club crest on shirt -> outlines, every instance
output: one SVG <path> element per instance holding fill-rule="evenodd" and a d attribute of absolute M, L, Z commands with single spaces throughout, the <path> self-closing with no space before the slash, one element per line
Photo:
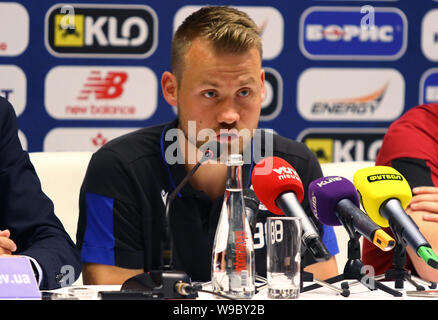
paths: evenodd
<path fill-rule="evenodd" d="M 168 195 L 168 191 L 167 193 L 164 189 L 162 190 L 161 191 L 161 197 L 163 201 L 164 205 L 165 207 L 166 205 Z"/>

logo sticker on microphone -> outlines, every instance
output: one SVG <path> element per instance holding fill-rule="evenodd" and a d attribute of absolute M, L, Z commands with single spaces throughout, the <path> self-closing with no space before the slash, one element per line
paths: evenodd
<path fill-rule="evenodd" d="M 282 167 L 275 169 L 272 170 L 278 174 L 278 179 L 280 180 L 291 179 L 295 179 L 301 182 L 301 179 L 300 179 L 298 174 L 293 168 L 289 167 L 282 166 Z"/>
<path fill-rule="evenodd" d="M 403 177 L 401 175 L 395 174 L 376 174 L 374 175 L 368 176 L 367 179 L 369 182 L 384 181 L 388 180 L 395 181 L 403 181 Z"/>
<path fill-rule="evenodd" d="M 312 192 L 310 204 L 311 204 L 311 209 L 316 218 L 319 219 L 318 214 L 318 212 L 317 207 L 318 209 L 317 202 L 317 197 L 316 197 L 314 192 Z"/>
<path fill-rule="evenodd" d="M 328 178 L 323 180 L 317 183 L 317 186 L 320 187 L 324 186 L 325 185 L 329 184 L 333 182 L 342 181 L 342 177 L 330 177 Z"/>

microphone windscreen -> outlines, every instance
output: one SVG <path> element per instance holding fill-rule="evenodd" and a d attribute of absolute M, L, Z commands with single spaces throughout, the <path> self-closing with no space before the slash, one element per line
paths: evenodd
<path fill-rule="evenodd" d="M 275 214 L 284 215 L 283 211 L 276 205 L 275 201 L 282 193 L 289 192 L 294 192 L 299 202 L 302 202 L 304 195 L 304 187 L 298 174 L 292 166 L 288 162 L 281 158 L 277 157 L 267 157 L 258 163 L 254 168 L 252 175 L 252 182 L 255 193 L 257 197 L 265 206 L 268 210 Z"/>
<path fill-rule="evenodd" d="M 390 222 L 380 214 L 380 207 L 387 199 L 398 199 L 404 209 L 407 207 L 412 197 L 410 186 L 404 177 L 394 168 L 386 166 L 375 166 L 361 169 L 356 172 L 353 177 L 353 182 L 358 192 L 364 209 L 372 220 L 381 227 L 388 227 Z"/>
<path fill-rule="evenodd" d="M 341 225 L 341 223 L 336 215 L 337 205 L 342 199 L 350 199 L 358 208 L 360 205 L 359 198 L 355 186 L 348 179 L 338 176 L 330 176 L 317 179 L 309 184 L 308 192 L 309 202 L 313 213 L 319 221 L 326 225 L 334 226 Z"/>

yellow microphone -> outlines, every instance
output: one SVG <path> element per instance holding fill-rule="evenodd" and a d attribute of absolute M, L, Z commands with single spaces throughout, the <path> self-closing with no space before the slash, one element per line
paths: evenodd
<path fill-rule="evenodd" d="M 394 168 L 386 166 L 376 166 L 374 167 L 369 167 L 358 170 L 353 177 L 353 182 L 357 190 L 363 207 L 367 214 L 374 222 L 382 227 L 389 227 L 389 222 L 387 218 L 383 217 L 380 213 L 380 208 L 383 203 L 389 199 L 398 199 L 405 210 L 412 198 L 411 188 L 405 178 Z"/>
<path fill-rule="evenodd" d="M 356 172 L 353 177 L 353 182 L 358 192 L 363 207 L 368 215 L 374 222 L 382 227 L 386 227 L 390 226 L 392 231 L 396 235 L 413 248 L 416 253 L 420 257 L 431 267 L 438 269 L 438 258 L 432 250 L 430 245 L 421 233 L 418 227 L 409 215 L 404 211 L 412 198 L 411 188 L 406 180 L 398 171 L 391 167 L 383 166 L 376 166 L 361 169 Z"/>

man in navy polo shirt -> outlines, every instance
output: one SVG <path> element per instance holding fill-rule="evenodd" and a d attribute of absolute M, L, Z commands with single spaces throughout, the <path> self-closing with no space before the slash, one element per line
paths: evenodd
<path fill-rule="evenodd" d="M 305 145 L 276 135 L 267 135 L 257 143 L 252 134 L 257 129 L 262 102 L 265 96 L 265 74 L 261 67 L 262 45 L 257 25 L 243 12 L 227 7 L 205 7 L 190 15 L 177 30 L 172 41 L 172 72 L 164 72 L 161 81 L 163 95 L 168 104 L 178 109 L 178 118 L 169 123 L 142 129 L 110 141 L 93 155 L 81 188 L 77 241 L 83 263 L 83 279 L 85 284 L 121 284 L 128 278 L 145 271 L 159 269 L 162 256 L 161 245 L 164 232 L 163 221 L 167 197 L 191 170 L 202 155 L 198 149 L 211 140 L 227 145 L 229 149 L 244 154 L 243 185 L 250 189 L 251 170 L 257 160 L 252 154 L 265 154 L 269 149 L 272 155 L 282 157 L 296 169 L 303 182 L 305 190 L 310 182 L 323 175 L 318 161 Z M 175 269 L 185 271 L 193 281 L 210 281 L 212 248 L 225 190 L 226 166 L 222 163 L 204 163 L 194 174 L 172 203 L 170 222 L 174 246 L 173 259 Z M 261 210 L 257 222 L 254 237 L 256 256 L 256 272 L 261 275 L 266 274 L 265 220 L 271 213 Z M 325 279 L 337 274 L 335 257 L 325 262 L 316 262 L 307 251 L 302 264 L 319 279 Z M 333 229 L 322 226 L 313 216 L 306 199 L 302 205 L 319 229 L 324 242 L 334 256 L 338 251 Z"/>

